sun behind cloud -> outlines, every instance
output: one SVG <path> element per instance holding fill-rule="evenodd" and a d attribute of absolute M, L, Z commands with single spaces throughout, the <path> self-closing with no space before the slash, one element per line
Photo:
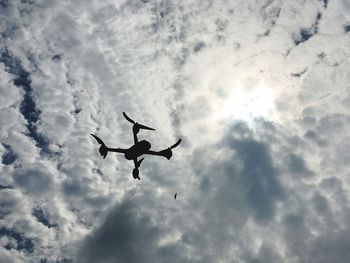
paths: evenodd
<path fill-rule="evenodd" d="M 267 119 L 272 118 L 273 110 L 274 98 L 272 90 L 268 86 L 262 82 L 258 82 L 255 86 L 254 84 L 251 86 L 243 85 L 232 87 L 232 89 L 224 100 L 221 109 L 218 113 L 219 117 L 226 119 L 228 118 L 236 120 L 242 120 L 246 122 L 250 123 L 256 118 L 262 117 Z"/>

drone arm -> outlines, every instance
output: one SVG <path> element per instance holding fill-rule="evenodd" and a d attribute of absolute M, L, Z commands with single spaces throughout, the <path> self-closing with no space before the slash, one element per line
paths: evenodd
<path fill-rule="evenodd" d="M 138 130 L 136 133 L 134 129 L 133 128 L 133 132 L 134 144 L 137 144 L 138 143 L 138 139 L 137 136 Z"/>
<path fill-rule="evenodd" d="M 179 139 L 176 143 L 168 148 L 161 151 L 156 151 L 158 152 L 150 150 L 149 150 L 145 153 L 151 155 L 162 156 L 168 159 L 169 160 L 172 156 L 172 149 L 173 149 L 178 146 L 181 142 L 181 139 Z"/>
<path fill-rule="evenodd" d="M 160 156 L 167 158 L 169 160 L 172 156 L 172 150 L 169 148 L 166 149 L 161 151 L 155 152 L 157 151 L 152 151 L 150 150 L 146 152 L 146 154 Z"/>
<path fill-rule="evenodd" d="M 127 151 L 125 149 L 117 148 L 108 148 L 107 147 L 108 151 L 113 152 L 124 153 Z"/>

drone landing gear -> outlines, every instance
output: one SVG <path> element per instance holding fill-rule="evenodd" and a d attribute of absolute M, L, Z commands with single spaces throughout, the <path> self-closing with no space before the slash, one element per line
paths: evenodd
<path fill-rule="evenodd" d="M 141 164 L 144 159 L 143 157 L 142 160 L 141 158 L 138 162 L 137 159 L 134 159 L 134 163 L 135 167 L 133 170 L 132 175 L 133 173 L 133 178 L 136 179 L 140 180 L 139 173 L 139 169 L 137 168 L 139 168 Z"/>
<path fill-rule="evenodd" d="M 133 174 L 133 178 L 136 179 L 140 180 L 139 173 L 139 172 L 138 168 L 134 168 L 132 174 Z"/>

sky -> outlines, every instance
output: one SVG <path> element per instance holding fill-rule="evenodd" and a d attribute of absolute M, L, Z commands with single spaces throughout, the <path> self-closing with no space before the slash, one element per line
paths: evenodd
<path fill-rule="evenodd" d="M 346 0 L 234 0 L 178 0 L 108 0 L 104 1 L 0 0 L 0 262 L 15 263 L 102 263 L 131 262 L 208 263 L 347 262 L 350 255 L 350 150 L 350 2 Z M 132 178 L 133 163 L 114 153 L 108 153 L 105 160 L 99 155 L 97 142 L 89 134 L 96 134 L 110 147 L 128 148 L 133 144 L 132 127 L 123 117 L 122 111 L 139 122 L 157 130 L 139 132 L 139 138 L 150 141 L 154 150 L 165 149 L 182 137 L 182 143 L 174 151 L 171 160 L 151 156 L 145 158 L 140 169 L 140 181 Z"/>

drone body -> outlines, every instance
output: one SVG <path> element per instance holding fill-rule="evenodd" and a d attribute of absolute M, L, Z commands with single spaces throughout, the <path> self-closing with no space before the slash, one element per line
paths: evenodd
<path fill-rule="evenodd" d="M 101 145 L 99 151 L 101 155 L 104 159 L 106 157 L 108 152 L 114 152 L 123 153 L 127 160 L 133 160 L 135 168 L 133 170 L 133 175 L 134 179 L 140 179 L 139 174 L 139 168 L 144 158 L 138 160 L 137 158 L 143 155 L 151 155 L 162 156 L 168 159 L 170 159 L 172 155 L 172 149 L 179 145 L 182 142 L 180 138 L 175 144 L 168 148 L 161 151 L 154 151 L 150 150 L 152 145 L 146 140 L 138 141 L 137 134 L 140 129 L 151 130 L 156 130 L 146 126 L 135 122 L 130 118 L 123 112 L 124 117 L 130 122 L 133 123 L 133 129 L 134 145 L 127 149 L 117 148 L 111 148 L 107 147 L 101 139 L 95 135 L 91 134 L 97 141 Z"/>
<path fill-rule="evenodd" d="M 125 154 L 124 154 L 126 159 L 131 160 L 132 160 L 141 156 L 142 155 L 147 153 L 151 147 L 151 145 L 148 141 L 144 140 L 138 142 L 137 143 L 126 150 Z"/>

